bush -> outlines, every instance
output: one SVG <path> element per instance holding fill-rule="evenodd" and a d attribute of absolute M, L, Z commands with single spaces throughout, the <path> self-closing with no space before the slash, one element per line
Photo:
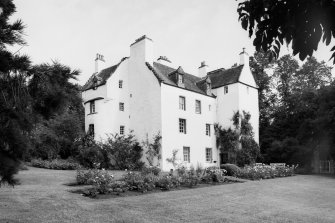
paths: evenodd
<path fill-rule="evenodd" d="M 242 169 L 238 176 L 239 177 L 241 178 L 253 180 L 266 179 L 278 177 L 285 177 L 294 175 L 294 171 L 296 167 L 297 166 L 291 165 L 293 166 L 277 166 L 273 165 L 273 166 L 262 164 L 260 165 L 246 166 Z"/>
<path fill-rule="evenodd" d="M 78 163 L 71 159 L 64 160 L 60 159 L 56 159 L 49 161 L 50 160 L 33 159 L 32 161 L 31 159 L 30 165 L 34 167 L 50 169 L 61 170 L 74 170 L 80 168 L 80 166 Z"/>
<path fill-rule="evenodd" d="M 156 176 L 152 174 L 149 176 L 145 176 L 139 173 L 129 172 L 123 176 L 123 181 L 126 182 L 129 188 L 129 190 L 133 190 L 142 192 L 143 193 L 153 190 L 155 188 L 155 184 L 157 180 L 157 178 Z"/>
<path fill-rule="evenodd" d="M 15 179 L 14 180 L 14 176 L 19 170 L 20 162 L 14 160 L 9 157 L 6 156 L 1 153 L 0 154 L 0 186 L 5 183 L 13 186 L 19 182 Z"/>
<path fill-rule="evenodd" d="M 223 164 L 219 167 L 222 169 L 226 170 L 226 174 L 229 176 L 238 176 L 241 171 L 241 169 L 237 166 L 233 164 Z"/>
<path fill-rule="evenodd" d="M 160 174 L 161 170 L 159 167 L 154 166 L 150 166 L 148 167 L 144 166 L 141 171 L 141 172 L 143 175 L 152 174 L 158 176 Z"/>
<path fill-rule="evenodd" d="M 210 183 L 215 182 L 217 183 L 222 182 L 224 181 L 224 177 L 226 173 L 226 170 L 221 170 L 220 168 L 213 166 L 214 167 L 210 167 L 206 168 L 201 178 L 201 181 L 205 183 Z"/>
<path fill-rule="evenodd" d="M 122 135 L 114 134 L 108 136 L 106 143 L 101 144 L 102 147 L 115 166 L 115 168 L 122 170 L 126 169 L 133 170 L 141 170 L 145 164 L 141 160 L 143 150 L 137 141 L 132 133 L 126 135 Z"/>
<path fill-rule="evenodd" d="M 108 156 L 103 150 L 96 142 L 93 137 L 88 134 L 87 134 L 75 143 L 75 147 L 77 147 L 78 153 L 77 159 L 82 166 L 89 168 L 109 168 L 109 164 L 110 162 L 108 158 Z"/>

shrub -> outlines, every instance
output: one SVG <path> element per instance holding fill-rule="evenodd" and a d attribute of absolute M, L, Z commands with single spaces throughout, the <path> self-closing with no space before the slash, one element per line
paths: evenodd
<path fill-rule="evenodd" d="M 101 144 L 102 148 L 106 151 L 106 153 L 111 160 L 115 164 L 115 168 L 123 170 L 125 169 L 134 170 L 141 170 L 145 164 L 141 160 L 143 150 L 137 141 L 132 133 L 131 133 L 127 135 L 123 135 L 113 134 L 109 135 L 106 142 Z"/>
<path fill-rule="evenodd" d="M 233 164 L 223 164 L 219 167 L 222 169 L 226 170 L 227 173 L 225 173 L 229 176 L 238 176 L 241 171 L 241 169 L 237 166 Z"/>
<path fill-rule="evenodd" d="M 262 164 L 260 165 L 246 166 L 242 169 L 238 176 L 238 177 L 253 180 L 266 179 L 278 177 L 285 177 L 294 175 L 294 171 L 296 167 L 297 166 L 291 165 L 293 166 L 277 166 L 273 165 L 273 166 Z"/>
<path fill-rule="evenodd" d="M 133 190 L 142 192 L 143 193 L 153 190 L 155 187 L 156 176 L 152 174 L 149 176 L 145 176 L 139 173 L 135 173 L 130 171 L 124 175 L 122 180 L 128 184 L 129 190 Z"/>
<path fill-rule="evenodd" d="M 220 168 L 213 166 L 214 167 L 210 167 L 206 168 L 201 178 L 201 181 L 205 183 L 218 182 L 223 182 L 224 180 L 224 176 L 226 173 L 226 171 L 225 170 L 221 170 Z"/>
<path fill-rule="evenodd" d="M 110 163 L 107 155 L 103 150 L 96 142 L 93 137 L 88 134 L 86 134 L 86 135 L 77 141 L 75 145 L 78 149 L 78 154 L 77 159 L 82 166 L 89 168 L 108 168 Z"/>
<path fill-rule="evenodd" d="M 80 168 L 80 166 L 78 163 L 71 159 L 64 160 L 62 159 L 56 159 L 49 161 L 50 160 L 33 159 L 32 161 L 31 159 L 30 165 L 34 167 L 50 169 L 61 170 L 74 170 Z"/>
<path fill-rule="evenodd" d="M 93 169 L 83 170 L 82 169 L 78 169 L 77 171 L 76 178 L 77 184 L 82 185 L 93 185 L 94 183 L 94 179 L 98 179 L 102 176 L 106 175 L 106 170 Z"/>
<path fill-rule="evenodd" d="M 115 183 L 114 178 L 115 177 L 106 170 L 98 170 L 95 175 L 93 179 L 91 179 L 93 185 L 97 190 L 99 193 L 104 194 L 108 193 L 113 192 L 113 187 L 111 186 Z"/>
<path fill-rule="evenodd" d="M 144 175 L 151 174 L 158 176 L 160 174 L 161 170 L 159 167 L 153 166 L 146 167 L 145 165 L 142 169 L 141 173 Z"/>

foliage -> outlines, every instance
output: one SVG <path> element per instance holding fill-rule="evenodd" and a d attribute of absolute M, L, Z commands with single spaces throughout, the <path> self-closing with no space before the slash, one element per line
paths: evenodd
<path fill-rule="evenodd" d="M 116 168 L 122 170 L 126 169 L 133 170 L 139 170 L 143 168 L 144 164 L 141 160 L 143 150 L 137 141 L 132 133 L 126 135 L 113 134 L 109 135 L 106 141 L 101 144 L 102 149 L 106 152 L 109 158 Z"/>
<path fill-rule="evenodd" d="M 224 177 L 227 172 L 223 169 L 219 169 L 221 168 L 215 166 L 211 167 L 207 167 L 203 173 L 201 177 L 201 181 L 207 183 L 213 183 L 211 182 L 218 183 L 223 182 L 225 178 Z"/>
<path fill-rule="evenodd" d="M 240 142 L 241 142 L 242 148 L 236 152 L 236 164 L 240 166 L 253 164 L 260 155 L 260 152 L 259 147 L 255 140 L 254 141 L 253 137 L 246 136 L 242 136 Z"/>
<path fill-rule="evenodd" d="M 250 113 L 243 111 L 243 115 L 238 111 L 234 113 L 232 118 L 233 124 L 235 127 L 234 131 L 230 128 L 224 129 L 216 123 L 215 127 L 218 145 L 222 152 L 228 152 L 231 154 L 229 162 L 236 163 L 241 166 L 248 164 L 254 163 L 259 156 L 260 155 L 259 148 L 258 144 L 254 141 L 254 135 L 252 125 L 250 124 L 250 120 L 251 116 Z"/>
<path fill-rule="evenodd" d="M 274 72 L 271 78 L 270 88 L 273 93 L 266 96 L 272 101 L 269 108 L 260 111 L 261 114 L 266 112 L 269 116 L 261 121 L 260 136 L 260 143 L 263 162 L 284 162 L 290 164 L 298 163 L 308 169 L 311 164 L 314 152 L 319 152 L 324 154 L 320 159 L 330 159 L 331 148 L 332 130 L 332 113 L 334 106 L 332 98 L 329 93 L 334 91 L 334 79 L 331 75 L 331 68 L 326 66 L 324 62 L 319 62 L 313 57 L 307 59 L 305 63 L 300 67 L 298 63 L 291 57 L 286 55 L 274 62 L 273 60 Z M 326 146 L 319 146 L 325 141 Z"/>
<path fill-rule="evenodd" d="M 77 159 L 82 166 L 89 168 L 108 168 L 109 166 L 109 161 L 108 157 L 105 152 L 100 145 L 97 144 L 92 136 L 88 134 L 86 134 L 86 135 L 76 141 L 74 145 L 78 151 Z"/>
<path fill-rule="evenodd" d="M 227 175 L 230 176 L 238 176 L 241 171 L 241 169 L 237 166 L 234 164 L 223 164 L 219 167 L 222 169 L 226 170 Z"/>
<path fill-rule="evenodd" d="M 225 129 L 220 126 L 221 125 L 215 124 L 214 127 L 217 134 L 216 133 L 217 136 L 216 141 L 217 139 L 217 145 L 219 148 L 223 148 L 229 152 L 236 152 L 238 149 L 238 141 L 239 137 L 238 133 L 234 130 L 230 128 Z"/>
<path fill-rule="evenodd" d="M 275 57 L 278 57 L 281 45 L 283 45 L 284 41 L 288 44 L 292 43 L 293 55 L 299 54 L 300 59 L 303 60 L 308 56 L 312 56 L 313 52 L 317 50 L 318 44 L 321 40 L 329 45 L 335 33 L 335 26 L 333 20 L 333 16 L 335 12 L 335 6 L 332 0 L 316 0 L 312 1 L 290 0 L 277 1 L 255 0 L 243 0 L 238 6 L 239 19 L 243 28 L 249 31 L 250 38 L 254 33 L 255 37 L 253 44 L 259 52 L 261 48 L 265 51 L 270 50 Z M 335 52 L 334 52 L 331 57 L 335 64 Z M 335 51 L 335 47 L 330 50 Z"/>
<path fill-rule="evenodd" d="M 172 164 L 175 170 L 179 164 L 179 159 L 177 157 L 178 150 L 177 149 L 172 151 L 172 156 L 171 158 L 167 158 L 166 161 Z"/>
<path fill-rule="evenodd" d="M 50 160 L 33 159 L 32 161 L 31 159 L 30 165 L 34 167 L 50 169 L 63 170 L 73 170 L 77 169 L 81 167 L 77 162 L 71 159 L 64 160 L 62 159 L 56 159 L 49 161 Z"/>
<path fill-rule="evenodd" d="M 155 187 L 155 184 L 158 178 L 158 177 L 152 174 L 147 175 L 143 175 L 139 173 L 131 172 L 132 171 L 128 172 L 124 175 L 122 180 L 128 184 L 129 190 L 135 190 L 144 193 L 148 191 L 152 191 Z"/>
<path fill-rule="evenodd" d="M 12 0 L 0 1 L 0 7 L 3 11 L 0 15 L 0 93 L 0 157 L 0 184 L 7 183 L 14 185 L 15 181 L 13 175 L 17 173 L 20 162 L 25 156 L 27 150 L 30 146 L 29 136 L 29 132 L 32 127 L 31 112 L 31 108 L 29 105 L 31 99 L 26 85 L 27 73 L 31 67 L 28 56 L 23 56 L 10 52 L 6 47 L 16 45 L 24 45 L 25 43 L 22 37 L 24 26 L 21 20 L 14 21 L 10 18 L 16 10 Z"/>
<path fill-rule="evenodd" d="M 162 170 L 158 167 L 154 166 L 150 166 L 148 167 L 144 166 L 141 171 L 141 172 L 143 175 L 152 174 L 156 176 L 160 176 L 159 175 L 161 171 Z"/>
<path fill-rule="evenodd" d="M 241 178 L 253 180 L 266 179 L 278 177 L 282 177 L 293 176 L 296 166 L 292 165 L 293 166 L 288 166 L 268 165 L 263 164 L 259 165 L 245 166 L 237 176 Z"/>
<path fill-rule="evenodd" d="M 153 140 L 153 142 L 149 142 L 148 135 L 147 136 L 146 140 L 142 142 L 142 148 L 144 149 L 146 156 L 146 158 L 150 166 L 153 166 L 154 164 L 155 159 L 157 159 L 157 163 L 159 164 L 159 161 L 161 158 L 161 136 L 159 132 L 158 134 L 154 135 Z"/>

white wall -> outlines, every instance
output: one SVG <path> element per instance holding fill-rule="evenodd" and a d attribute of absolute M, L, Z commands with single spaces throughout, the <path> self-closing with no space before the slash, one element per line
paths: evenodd
<path fill-rule="evenodd" d="M 196 169 L 198 162 L 204 167 L 211 165 L 216 165 L 213 163 L 206 163 L 205 148 L 212 148 L 213 156 L 213 161 L 219 161 L 218 158 L 213 124 L 215 123 L 215 115 L 216 111 L 215 104 L 215 98 L 210 97 L 175 87 L 163 84 L 161 86 L 162 125 L 162 170 L 167 171 L 173 168 L 173 166 L 165 160 L 172 157 L 172 151 L 176 149 L 178 150 L 177 156 L 179 161 L 183 161 L 183 147 L 185 146 L 190 147 L 190 164 L 186 164 L 189 166 L 192 164 Z M 186 119 L 187 134 L 179 133 L 179 118 Z M 179 96 L 184 96 L 186 100 L 186 111 L 179 109 Z M 195 114 L 195 100 L 201 100 L 201 114 Z M 206 123 L 211 125 L 211 136 L 206 136 Z M 211 111 L 209 111 L 209 105 L 211 105 Z"/>
<path fill-rule="evenodd" d="M 217 110 L 216 117 L 216 122 L 220 124 L 223 128 L 226 128 L 233 127 L 233 123 L 231 120 L 235 112 L 239 111 L 239 90 L 238 83 L 228 85 L 228 93 L 224 95 L 224 87 L 220 87 L 212 90 L 213 94 L 217 96 L 216 101 Z"/>
<path fill-rule="evenodd" d="M 241 115 L 243 110 L 250 113 L 251 117 L 250 122 L 253 128 L 254 134 L 255 132 L 254 138 L 257 143 L 259 143 L 259 115 L 258 94 L 258 90 L 252 87 L 244 85 L 245 84 L 238 84 L 239 92 L 239 100 L 240 114 L 241 112 Z"/>
<path fill-rule="evenodd" d="M 144 51 L 149 51 L 153 50 L 152 41 L 147 39 L 144 39 L 132 45 L 130 49 L 130 54 L 128 72 L 129 93 L 132 96 L 129 98 L 130 120 L 129 128 L 134 131 L 134 133 L 139 142 L 145 141 L 147 134 L 150 140 L 151 140 L 153 136 L 161 132 L 161 97 L 160 84 L 155 76 L 146 65 L 145 62 L 153 62 L 146 60 L 151 60 L 153 52 L 141 52 Z M 146 161 L 145 154 L 142 160 Z"/>

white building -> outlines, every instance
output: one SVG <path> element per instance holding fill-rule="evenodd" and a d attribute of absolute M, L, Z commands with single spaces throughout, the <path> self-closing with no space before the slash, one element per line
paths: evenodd
<path fill-rule="evenodd" d="M 227 157 L 216 147 L 216 138 L 214 132 L 214 124 L 217 123 L 224 127 L 232 126 L 231 118 L 236 111 L 247 111 L 251 113 L 251 123 L 254 129 L 256 142 L 258 142 L 259 117 L 258 100 L 258 88 L 249 67 L 249 58 L 247 53 L 243 51 L 240 55 L 240 65 L 227 69 L 220 69 L 208 72 L 205 63 L 201 63 L 198 74 L 194 76 L 183 71 L 182 67 L 174 67 L 166 57 L 161 57 L 156 61 L 154 60 L 153 41 L 147 36 L 143 36 L 130 45 L 130 57 L 123 58 L 118 64 L 99 71 L 103 59 L 99 54 L 96 60 L 96 71 L 84 86 L 82 94 L 85 107 L 85 125 L 86 131 L 94 132 L 95 139 L 103 140 L 108 133 L 128 134 L 131 129 L 140 142 L 145 140 L 148 134 L 150 139 L 159 132 L 162 136 L 161 145 L 161 156 L 160 167 L 164 170 L 170 170 L 173 166 L 165 160 L 171 158 L 173 150 L 178 150 L 177 158 L 187 164 L 196 167 L 199 163 L 204 167 L 212 165 L 219 165 Z"/>

